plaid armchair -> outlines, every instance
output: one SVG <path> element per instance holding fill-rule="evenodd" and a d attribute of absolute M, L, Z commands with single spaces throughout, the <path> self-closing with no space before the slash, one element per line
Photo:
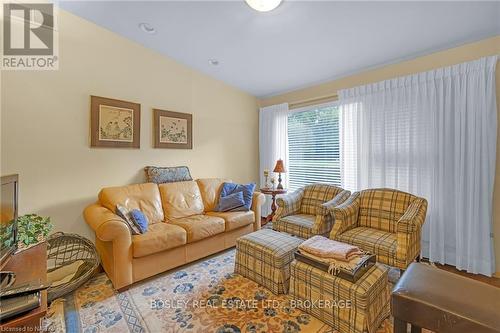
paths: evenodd
<path fill-rule="evenodd" d="M 350 196 L 350 192 L 336 186 L 325 184 L 312 184 L 287 195 L 276 198 L 277 209 L 273 218 L 273 230 L 284 232 L 306 239 L 316 235 L 323 235 L 327 236 L 332 227 L 333 218 L 330 210 L 345 201 Z"/>
<path fill-rule="evenodd" d="M 335 219 L 335 223 L 330 234 L 331 239 L 355 245 L 366 251 L 377 255 L 377 261 L 399 268 L 404 270 L 420 253 L 421 228 L 425 222 L 427 207 L 427 200 L 401 191 L 389 189 L 370 189 L 354 193 L 344 202 L 332 210 Z"/>

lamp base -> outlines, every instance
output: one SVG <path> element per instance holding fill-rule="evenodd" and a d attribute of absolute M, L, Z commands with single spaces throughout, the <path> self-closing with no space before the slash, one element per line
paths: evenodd
<path fill-rule="evenodd" d="M 281 182 L 282 182 L 281 173 L 279 173 L 278 182 L 277 189 L 283 189 L 283 186 Z"/>

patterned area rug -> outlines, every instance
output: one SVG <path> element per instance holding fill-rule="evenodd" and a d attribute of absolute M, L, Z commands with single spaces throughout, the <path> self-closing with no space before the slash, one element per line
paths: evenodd
<path fill-rule="evenodd" d="M 247 279 L 233 273 L 235 250 L 232 249 L 209 258 L 154 277 L 135 285 L 127 291 L 120 293 L 113 290 L 111 283 L 104 273 L 95 277 L 75 292 L 62 299 L 55 300 L 49 309 L 45 324 L 49 332 L 93 333 L 102 332 L 132 332 L 136 333 L 151 332 L 249 333 L 278 332 L 288 333 L 301 332 L 335 332 L 332 328 L 300 310 L 291 308 L 287 296 L 276 296 L 266 289 Z M 376 333 L 392 333 L 391 319 L 386 319 Z"/>

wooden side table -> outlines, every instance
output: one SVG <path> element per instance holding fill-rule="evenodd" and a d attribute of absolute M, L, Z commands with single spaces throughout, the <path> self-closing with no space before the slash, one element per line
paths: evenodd
<path fill-rule="evenodd" d="M 274 215 L 277 208 L 276 203 L 276 195 L 282 194 L 286 194 L 288 190 L 284 189 L 260 188 L 260 192 L 264 194 L 271 195 L 272 197 L 271 213 L 266 217 L 262 217 L 262 225 L 264 225 L 271 221 Z"/>
<path fill-rule="evenodd" d="M 47 247 L 46 242 L 44 242 L 13 255 L 3 268 L 3 270 L 16 272 L 16 278 L 14 286 L 23 284 L 35 280 L 40 279 L 42 283 L 47 283 Z M 45 316 L 47 309 L 47 290 L 41 291 L 41 302 L 40 306 L 34 309 L 0 323 L 0 332 L 8 331 L 17 332 L 39 332 L 41 329 L 41 319 Z"/>

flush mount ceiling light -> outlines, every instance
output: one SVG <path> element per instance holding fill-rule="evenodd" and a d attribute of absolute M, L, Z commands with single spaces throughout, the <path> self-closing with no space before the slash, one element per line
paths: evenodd
<path fill-rule="evenodd" d="M 283 0 L 245 0 L 246 3 L 253 9 L 262 12 L 267 12 L 272 10 L 278 7 L 282 1 Z"/>
<path fill-rule="evenodd" d="M 208 61 L 210 65 L 215 66 L 219 65 L 219 61 L 216 59 L 209 59 Z"/>
<path fill-rule="evenodd" d="M 150 34 L 154 34 L 156 33 L 156 29 L 147 23 L 141 23 L 140 22 L 139 27 L 143 32 Z"/>

